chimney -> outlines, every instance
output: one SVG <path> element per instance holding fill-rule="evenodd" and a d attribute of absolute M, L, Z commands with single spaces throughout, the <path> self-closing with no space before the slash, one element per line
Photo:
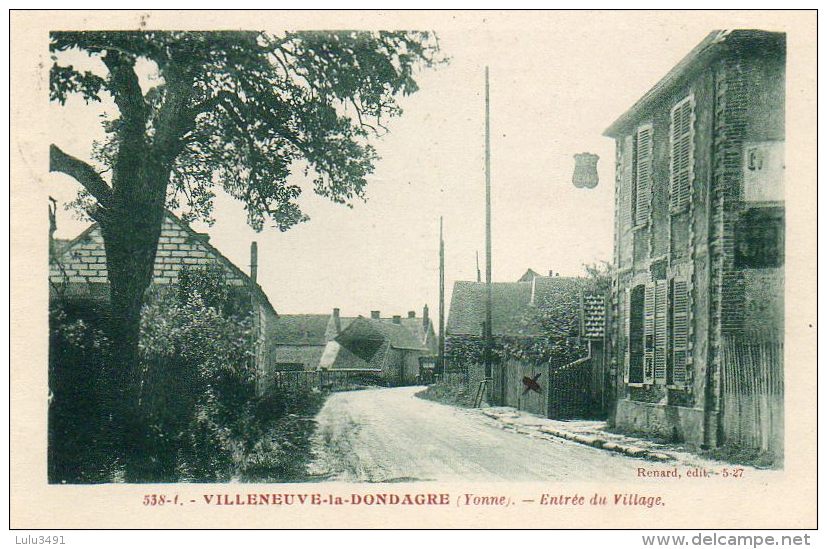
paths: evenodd
<path fill-rule="evenodd" d="M 429 309 L 427 304 L 425 304 L 423 308 L 423 326 L 426 330 L 427 329 L 429 324 Z"/>
<path fill-rule="evenodd" d="M 371 318 L 374 319 L 380 319 L 380 311 L 378 310 L 372 310 L 371 313 Z"/>
<path fill-rule="evenodd" d="M 393 323 L 401 325 L 401 316 L 399 315 L 394 315 L 393 318 Z"/>
<path fill-rule="evenodd" d="M 548 272 L 548 276 L 553 278 L 554 274 L 553 270 L 549 270 Z"/>
<path fill-rule="evenodd" d="M 411 319 L 416 318 L 416 312 L 414 311 L 408 311 L 408 318 Z"/>
<path fill-rule="evenodd" d="M 340 309 L 338 308 L 333 308 L 333 317 L 335 329 L 336 334 L 338 335 L 341 331 Z"/>
<path fill-rule="evenodd" d="M 257 241 L 252 241 L 250 249 L 250 277 L 253 282 L 257 282 L 257 245 Z"/>
<path fill-rule="evenodd" d="M 201 233 L 196 233 L 197 237 L 204 242 L 209 242 L 210 238 L 210 237 L 209 233 L 205 232 L 199 232 Z"/>

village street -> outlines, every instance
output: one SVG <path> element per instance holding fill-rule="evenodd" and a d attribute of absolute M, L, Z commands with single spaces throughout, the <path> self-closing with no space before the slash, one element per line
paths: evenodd
<path fill-rule="evenodd" d="M 333 393 L 317 416 L 318 426 L 314 447 L 316 458 L 310 469 L 313 474 L 329 480 L 373 482 L 400 482 L 422 480 L 513 481 L 634 479 L 637 467 L 653 466 L 651 462 L 624 456 L 550 437 L 539 438 L 501 429 L 494 421 L 475 410 L 458 408 L 415 397 L 423 386 Z"/>

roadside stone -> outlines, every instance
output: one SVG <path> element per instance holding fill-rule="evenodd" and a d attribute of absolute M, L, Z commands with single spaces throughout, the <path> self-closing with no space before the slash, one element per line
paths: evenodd
<path fill-rule="evenodd" d="M 623 448 L 623 453 L 629 456 L 634 457 L 642 457 L 648 453 L 645 449 L 637 447 L 632 446 L 628 446 Z"/>

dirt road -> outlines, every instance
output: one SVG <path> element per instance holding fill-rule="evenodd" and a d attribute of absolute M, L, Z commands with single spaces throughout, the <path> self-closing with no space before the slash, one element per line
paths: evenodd
<path fill-rule="evenodd" d="M 415 396 L 423 386 L 335 393 L 330 397 L 316 418 L 319 424 L 314 443 L 315 460 L 310 471 L 322 479 L 369 482 L 401 482 L 419 480 L 443 480 L 496 481 L 633 479 L 637 467 L 654 465 L 648 462 L 573 443 L 552 437 L 537 437 L 505 430 L 476 410 L 461 409 L 421 399 Z"/>

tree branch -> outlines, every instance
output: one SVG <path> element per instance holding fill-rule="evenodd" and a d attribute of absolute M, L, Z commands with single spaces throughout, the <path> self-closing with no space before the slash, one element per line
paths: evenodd
<path fill-rule="evenodd" d="M 108 184 L 103 180 L 95 169 L 87 163 L 64 152 L 53 143 L 50 147 L 50 171 L 63 173 L 73 178 L 81 184 L 98 202 L 102 207 L 107 208 L 111 205 L 112 197 L 112 191 Z"/>
<path fill-rule="evenodd" d="M 134 69 L 134 60 L 114 49 L 107 49 L 107 53 L 102 58 L 110 73 L 109 88 L 116 104 L 124 120 L 132 123 L 142 131 L 146 122 L 148 111 L 140 86 L 137 74 Z"/>

